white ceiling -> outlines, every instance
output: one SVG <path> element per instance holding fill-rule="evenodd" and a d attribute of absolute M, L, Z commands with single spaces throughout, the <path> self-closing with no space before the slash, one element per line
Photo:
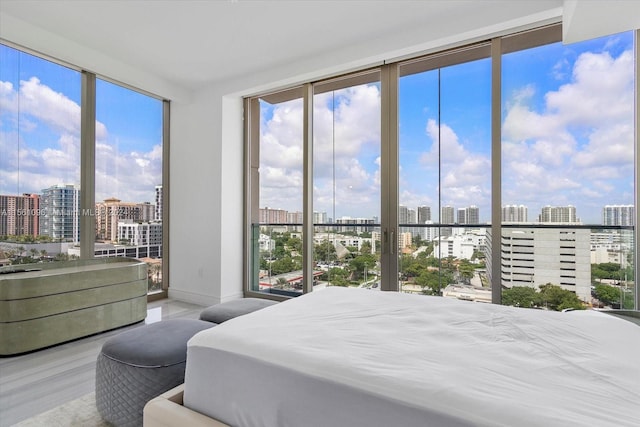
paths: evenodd
<path fill-rule="evenodd" d="M 363 57 L 408 47 L 408 40 L 417 45 L 455 33 L 463 33 L 479 27 L 489 28 L 497 23 L 560 9 L 564 0 L 514 0 L 335 1 L 155 0 L 103 1 L 91 0 L 0 0 L 0 37 L 98 72 L 91 66 L 107 59 L 130 70 L 135 70 L 186 90 L 193 91 L 208 83 L 244 76 L 289 64 L 305 63 L 322 56 L 328 62 L 332 56 L 338 61 L 344 61 L 346 50 L 353 56 L 355 51 Z M 77 57 L 87 58 L 86 52 L 96 52 L 94 62 L 78 63 Z"/>

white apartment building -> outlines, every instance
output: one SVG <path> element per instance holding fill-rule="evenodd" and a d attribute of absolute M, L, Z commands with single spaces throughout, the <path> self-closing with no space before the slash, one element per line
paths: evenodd
<path fill-rule="evenodd" d="M 55 185 L 43 190 L 40 199 L 40 204 L 39 229 L 41 235 L 47 235 L 56 240 L 64 241 L 79 242 L 80 238 L 80 189 L 71 183 L 67 185 Z"/>
<path fill-rule="evenodd" d="M 635 212 L 634 205 L 606 205 L 603 209 L 603 225 L 614 226 L 634 226 Z"/>
<path fill-rule="evenodd" d="M 590 246 L 591 264 L 610 263 L 620 264 L 622 269 L 629 266 L 629 257 L 633 243 L 633 233 L 630 231 L 606 231 L 608 232 L 591 233 Z"/>
<path fill-rule="evenodd" d="M 124 221 L 119 221 L 117 230 L 118 240 L 119 243 L 126 242 L 126 244 L 134 246 L 139 246 L 162 245 L 162 223 L 158 222 L 135 222 L 131 220 L 126 220 Z"/>
<path fill-rule="evenodd" d="M 457 212 L 457 224 L 479 224 L 480 221 L 479 216 L 479 209 L 476 205 L 472 205 L 464 208 L 459 208 Z"/>
<path fill-rule="evenodd" d="M 577 217 L 576 208 L 571 205 L 566 206 L 546 206 L 541 209 L 541 213 L 538 217 L 538 222 L 545 223 L 580 223 L 580 219 Z"/>
<path fill-rule="evenodd" d="M 455 232 L 450 236 L 441 236 L 434 239 L 437 244 L 434 248 L 433 256 L 437 258 L 443 258 L 452 257 L 460 259 L 471 259 L 475 251 L 484 251 L 486 243 L 486 232 L 484 229 L 474 230 L 466 230 L 459 228 L 454 228 Z"/>
<path fill-rule="evenodd" d="M 271 251 L 275 250 L 275 240 L 270 238 L 268 235 L 260 233 L 258 243 L 259 244 L 259 248 L 260 252 L 271 252 Z"/>
<path fill-rule="evenodd" d="M 528 222 L 528 208 L 523 205 L 506 205 L 502 207 L 502 222 Z"/>

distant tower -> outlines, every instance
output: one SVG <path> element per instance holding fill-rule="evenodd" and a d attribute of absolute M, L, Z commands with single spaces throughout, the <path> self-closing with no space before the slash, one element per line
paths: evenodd
<path fill-rule="evenodd" d="M 635 226 L 635 214 L 634 205 L 606 205 L 603 209 L 603 225 L 616 226 Z"/>
<path fill-rule="evenodd" d="M 457 224 L 479 224 L 479 209 L 477 206 L 473 205 L 465 208 L 459 208 L 457 212 Z"/>
<path fill-rule="evenodd" d="M 409 222 L 409 214 L 407 206 L 401 205 L 399 205 L 398 210 L 398 223 L 401 224 L 408 224 Z"/>
<path fill-rule="evenodd" d="M 443 224 L 454 224 L 455 222 L 454 215 L 454 211 L 455 211 L 454 207 L 447 205 L 448 206 L 443 206 L 441 209 L 441 214 L 440 223 Z"/>
<path fill-rule="evenodd" d="M 579 219 L 576 214 L 576 208 L 570 205 L 568 206 L 555 206 L 557 207 L 547 206 L 543 207 L 540 215 L 539 216 L 539 222 L 546 223 L 580 223 Z"/>
<path fill-rule="evenodd" d="M 441 207 L 440 224 L 455 224 L 455 208 L 448 205 Z M 440 236 L 447 237 L 452 235 L 452 227 L 442 227 L 440 232 Z"/>
<path fill-rule="evenodd" d="M 155 186 L 155 220 L 158 221 L 162 221 L 163 196 L 163 194 L 162 189 L 163 189 L 162 185 L 157 185 L 159 186 Z"/>
<path fill-rule="evenodd" d="M 502 207 L 502 222 L 528 222 L 528 208 L 523 205 L 507 205 Z"/>
<path fill-rule="evenodd" d="M 417 223 L 421 224 L 425 224 L 427 221 L 431 221 L 431 208 L 428 206 L 419 206 L 417 209 Z"/>
<path fill-rule="evenodd" d="M 74 185 L 56 185 L 43 190 L 40 200 L 40 235 L 47 235 L 53 239 L 57 240 L 78 242 L 80 237 L 79 213 L 80 209 L 80 190 Z"/>

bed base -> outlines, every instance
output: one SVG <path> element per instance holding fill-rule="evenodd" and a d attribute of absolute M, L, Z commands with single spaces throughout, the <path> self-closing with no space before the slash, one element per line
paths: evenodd
<path fill-rule="evenodd" d="M 230 426 L 200 413 L 187 408 L 183 405 L 184 383 L 153 399 L 146 404 L 143 411 L 143 427 L 179 427 L 183 426 L 196 427 L 230 427 Z"/>

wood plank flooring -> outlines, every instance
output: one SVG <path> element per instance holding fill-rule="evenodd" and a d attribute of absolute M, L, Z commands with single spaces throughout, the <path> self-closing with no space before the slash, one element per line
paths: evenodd
<path fill-rule="evenodd" d="M 21 356 L 0 358 L 0 427 L 9 427 L 21 421 L 94 391 L 95 383 L 95 370 L 96 360 L 103 343 L 110 337 L 123 331 L 170 318 L 188 318 L 197 319 L 204 307 L 187 303 L 166 299 L 148 303 L 147 317 L 144 322 L 30 353 Z"/>

